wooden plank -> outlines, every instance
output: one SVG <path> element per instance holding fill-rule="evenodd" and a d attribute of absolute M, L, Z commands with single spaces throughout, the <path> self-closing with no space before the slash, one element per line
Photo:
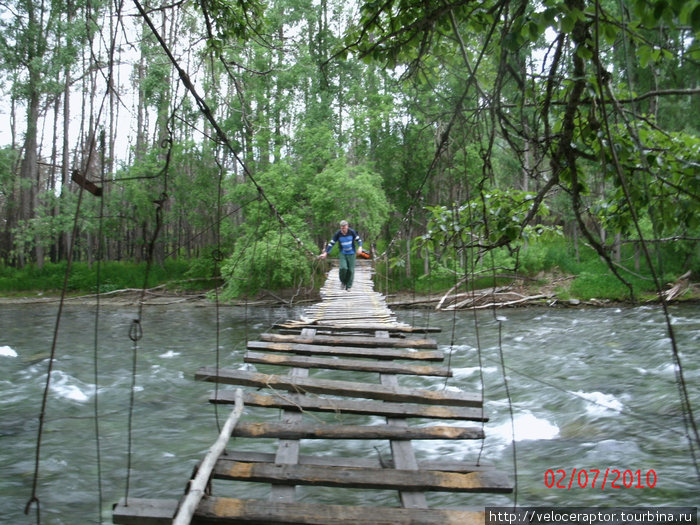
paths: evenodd
<path fill-rule="evenodd" d="M 72 172 L 71 177 L 74 182 L 87 191 L 98 197 L 102 195 L 102 187 L 97 186 L 95 183 L 89 180 L 81 174 L 79 170 L 75 169 Z"/>
<path fill-rule="evenodd" d="M 396 468 L 415 471 L 418 470 L 418 464 L 416 459 L 411 441 L 397 440 L 391 440 L 390 445 L 393 460 Z M 408 508 L 428 508 L 427 501 L 424 492 L 402 490 L 399 494 L 403 507 Z M 392 388 L 398 387 L 398 382 L 395 375 L 381 374 L 380 378 L 382 385 Z M 408 427 L 405 417 L 398 418 L 386 417 L 386 424 L 402 427 Z M 386 336 L 386 332 L 377 332 L 376 337 Z"/>
<path fill-rule="evenodd" d="M 178 500 L 135 498 L 130 497 L 127 501 L 123 498 L 114 506 L 112 516 L 112 523 L 120 525 L 171 525 L 179 504 Z"/>
<path fill-rule="evenodd" d="M 414 453 L 413 446 L 411 441 L 392 439 L 390 443 L 394 465 L 399 469 L 409 470 L 414 471 L 418 471 L 418 464 Z M 400 491 L 400 497 L 403 507 L 408 508 L 427 508 L 427 501 L 424 493 L 416 491 Z M 402 418 L 394 418 L 386 417 L 387 426 L 397 426 L 404 429 L 408 426 L 406 420 Z"/>
<path fill-rule="evenodd" d="M 393 359 L 439 361 L 444 360 L 444 353 L 440 351 L 381 348 L 337 347 L 324 346 L 300 343 L 280 343 L 257 341 L 250 341 L 247 345 L 247 349 L 260 350 L 265 350 L 279 352 L 289 352 L 301 355 L 331 355 L 349 357 L 363 357 L 379 359 Z"/>
<path fill-rule="evenodd" d="M 512 489 L 506 476 L 497 471 L 462 473 L 415 470 L 331 467 L 304 465 L 286 465 L 270 463 L 258 463 L 230 461 L 222 461 L 217 463 L 214 473 L 214 478 L 241 481 L 276 483 L 292 483 L 301 485 L 394 490 L 424 490 L 446 492 L 473 492 L 510 493 Z"/>
<path fill-rule="evenodd" d="M 387 507 L 367 507 L 343 505 L 329 505 L 314 503 L 274 503 L 269 501 L 211 497 L 202 503 L 192 525 L 215 524 L 249 523 L 262 524 L 283 523 L 287 525 L 357 525 L 361 524 L 384 525 L 481 525 L 485 523 L 484 512 L 441 509 L 407 509 Z"/>
<path fill-rule="evenodd" d="M 368 311 L 355 313 L 350 309 L 344 305 L 342 308 L 326 308 L 323 312 L 323 321 L 337 321 L 342 322 L 344 321 L 359 322 L 374 320 L 374 321 L 389 322 L 393 323 L 395 321 L 395 317 L 386 312 Z"/>
<path fill-rule="evenodd" d="M 450 419 L 485 422 L 489 420 L 480 408 L 462 407 L 452 407 L 406 403 L 395 403 L 379 401 L 313 397 L 289 393 L 278 393 L 271 396 L 249 392 L 244 394 L 244 402 L 246 406 L 252 406 L 282 409 L 288 409 L 321 412 L 326 412 L 414 418 L 439 419 Z M 217 397 L 210 398 L 210 403 L 230 404 L 234 402 L 233 392 L 229 390 L 220 390 Z"/>
<path fill-rule="evenodd" d="M 400 348 L 427 349 L 437 349 L 437 342 L 432 339 L 392 338 L 391 337 L 381 338 L 347 335 L 331 336 L 321 335 L 317 335 L 313 337 L 305 337 L 302 335 L 289 335 L 264 333 L 259 335 L 261 340 L 271 342 L 297 343 L 336 346 L 346 346 Z"/>
<path fill-rule="evenodd" d="M 275 456 L 275 463 L 282 464 L 297 464 L 300 448 L 300 443 L 298 439 L 292 438 L 290 439 L 280 439 L 277 445 L 277 452 Z M 296 495 L 296 489 L 294 485 L 283 484 L 276 484 L 271 487 L 271 491 L 269 497 L 270 501 L 285 502 L 294 502 Z M 301 412 L 297 411 L 285 410 L 282 416 L 282 425 L 292 425 L 299 424 L 302 420 L 303 416 Z M 301 376 L 305 377 L 308 371 L 295 368 L 290 371 L 291 376 Z"/>
<path fill-rule="evenodd" d="M 296 439 L 280 439 L 277 446 L 277 452 L 275 456 L 275 463 L 280 464 L 296 464 L 298 460 L 300 448 L 300 442 Z M 271 487 L 269 500 L 279 502 L 294 502 L 296 495 L 296 487 L 293 485 L 281 484 L 276 484 Z M 282 418 L 282 423 L 286 425 L 295 425 L 301 423 L 304 414 L 296 410 L 291 410 L 285 409 Z M 289 372 L 289 377 L 308 377 L 308 370 L 300 368 L 292 368 Z M 307 328 L 302 331 L 303 336 L 315 336 L 315 330 Z"/>
<path fill-rule="evenodd" d="M 299 439 L 279 439 L 277 446 L 277 451 L 275 455 L 275 463 L 282 464 L 296 464 L 298 460 L 300 445 Z M 276 484 L 271 487 L 271 491 L 269 497 L 270 501 L 283 502 L 294 502 L 296 495 L 296 489 L 294 485 L 283 484 Z M 302 413 L 298 411 L 285 410 L 282 416 L 282 424 L 287 425 L 292 425 L 300 423 L 303 417 Z M 294 369 L 293 372 L 295 372 L 300 369 Z"/>
<path fill-rule="evenodd" d="M 392 459 L 381 457 L 362 457 L 316 456 L 303 454 L 298 456 L 298 464 L 304 465 L 331 466 L 354 468 L 360 467 L 369 468 L 396 468 Z M 494 466 L 490 464 L 476 464 L 464 461 L 418 460 L 419 469 L 449 472 L 473 472 L 494 471 Z M 220 456 L 220 461 L 235 461 L 259 463 L 275 463 L 275 454 L 262 452 L 238 450 L 229 450 Z"/>
<path fill-rule="evenodd" d="M 443 330 L 439 327 L 414 327 L 410 325 L 402 325 L 386 326 L 379 323 L 367 323 L 352 325 L 343 325 L 329 324 L 324 320 L 310 322 L 304 321 L 290 321 L 274 324 L 273 328 L 280 329 L 300 330 L 303 328 L 315 328 L 319 330 L 335 332 L 345 332 L 349 331 L 366 332 L 372 332 L 376 330 L 385 330 L 391 333 L 437 333 Z"/>
<path fill-rule="evenodd" d="M 240 437 L 263 438 L 275 438 L 292 440 L 301 439 L 384 439 L 405 440 L 418 439 L 422 440 L 441 439 L 449 440 L 464 439 L 484 439 L 484 434 L 481 428 L 441 426 L 413 427 L 405 427 L 394 425 L 350 425 L 307 423 L 270 422 L 250 422 L 237 424 L 231 436 Z"/>
<path fill-rule="evenodd" d="M 213 367 L 203 367 L 196 373 L 195 378 L 200 380 L 260 388 L 270 388 L 276 390 L 285 390 L 293 392 L 302 392 L 374 399 L 396 402 L 404 402 L 437 405 L 482 407 L 482 400 L 479 395 L 469 394 L 459 391 L 442 391 L 426 390 L 403 387 L 388 387 L 378 384 L 308 378 L 299 378 L 260 373 L 243 370 L 224 369 Z"/>
<path fill-rule="evenodd" d="M 303 356 L 293 356 L 247 352 L 244 357 L 244 361 L 248 363 L 287 366 L 306 368 L 343 370 L 412 375 L 451 377 L 453 372 L 446 367 L 439 367 L 424 365 L 411 365 L 393 362 L 383 362 L 363 360 L 332 359 Z"/>

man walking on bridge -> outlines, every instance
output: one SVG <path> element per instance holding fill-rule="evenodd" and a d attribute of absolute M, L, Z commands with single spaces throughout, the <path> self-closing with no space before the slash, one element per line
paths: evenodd
<path fill-rule="evenodd" d="M 350 229 L 347 220 L 340 221 L 340 229 L 335 233 L 320 257 L 324 259 L 332 249 L 336 242 L 340 242 L 339 251 L 339 276 L 341 283 L 341 288 L 348 290 L 352 288 L 354 276 L 355 260 L 355 243 L 357 243 L 357 253 L 362 253 L 362 241 L 354 230 Z"/>

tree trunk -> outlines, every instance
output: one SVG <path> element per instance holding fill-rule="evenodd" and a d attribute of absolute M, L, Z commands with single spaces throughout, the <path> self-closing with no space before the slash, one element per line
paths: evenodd
<path fill-rule="evenodd" d="M 34 211 L 34 202 L 36 189 L 35 182 L 38 177 L 38 163 L 37 142 L 40 96 L 37 90 L 33 90 L 28 99 L 26 130 L 24 145 L 24 157 L 20 166 L 19 211 L 19 223 L 32 219 Z M 27 263 L 26 256 L 26 246 L 19 246 L 18 251 L 18 263 L 21 268 Z M 38 75 L 30 73 L 30 86 L 38 86 Z"/>

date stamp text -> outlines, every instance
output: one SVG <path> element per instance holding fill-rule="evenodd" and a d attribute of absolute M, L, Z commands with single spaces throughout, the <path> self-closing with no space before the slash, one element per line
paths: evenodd
<path fill-rule="evenodd" d="M 605 469 L 590 468 L 548 469 L 544 474 L 544 482 L 546 487 L 566 490 L 591 488 L 603 490 L 608 489 L 637 489 L 652 488 L 656 486 L 658 479 L 654 469 L 621 469 L 609 467 Z"/>

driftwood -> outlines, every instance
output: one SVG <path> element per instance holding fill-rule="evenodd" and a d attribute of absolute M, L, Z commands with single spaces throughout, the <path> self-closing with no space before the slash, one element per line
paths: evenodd
<path fill-rule="evenodd" d="M 669 302 L 675 299 L 684 293 L 689 289 L 690 285 L 690 281 L 691 271 L 688 271 L 677 279 L 670 289 L 662 293 L 663 297 L 665 301 Z"/>
<path fill-rule="evenodd" d="M 497 307 L 505 307 L 539 300 L 547 298 L 547 296 L 543 294 L 528 296 L 520 296 L 518 299 L 501 301 L 499 302 L 493 301 L 489 303 L 481 304 L 475 304 L 476 300 L 465 301 L 456 305 L 449 306 L 444 310 L 450 310 L 463 308 L 482 309 Z M 498 294 L 484 294 L 478 298 L 481 299 L 487 297 L 492 297 Z M 513 295 L 521 295 L 519 294 L 510 294 Z"/>
<path fill-rule="evenodd" d="M 446 311 L 458 309 L 477 309 L 506 307 L 531 303 L 539 303 L 540 301 L 551 297 L 550 295 L 542 294 L 538 294 L 527 296 L 514 292 L 494 292 L 492 288 L 477 294 L 471 293 L 464 293 L 442 298 L 429 297 L 407 301 L 395 301 L 391 302 L 391 306 L 395 308 L 408 307 L 430 307 L 436 310 L 441 310 Z M 448 299 L 455 300 L 462 299 L 462 301 L 456 303 L 444 304 Z"/>
<path fill-rule="evenodd" d="M 389 304 L 393 307 L 429 307 L 439 310 L 447 311 L 461 309 L 477 309 L 506 307 L 531 303 L 538 303 L 542 300 L 551 297 L 545 294 L 524 295 L 514 291 L 512 285 L 488 288 L 459 293 L 455 293 L 457 286 L 453 286 L 450 290 L 439 296 L 414 297 L 404 300 L 395 299 Z"/>
<path fill-rule="evenodd" d="M 464 293 L 457 294 L 453 294 L 453 291 L 457 288 L 453 287 L 446 292 L 436 306 L 437 310 L 443 309 L 443 305 L 447 300 L 451 299 L 468 298 L 467 300 L 474 298 L 477 293 L 476 291 L 472 291 Z M 508 287 L 500 287 L 496 288 L 491 288 L 487 289 L 479 290 L 479 296 L 484 296 L 493 294 L 501 292 L 510 288 Z M 444 307 L 445 310 L 449 307 Z"/>

